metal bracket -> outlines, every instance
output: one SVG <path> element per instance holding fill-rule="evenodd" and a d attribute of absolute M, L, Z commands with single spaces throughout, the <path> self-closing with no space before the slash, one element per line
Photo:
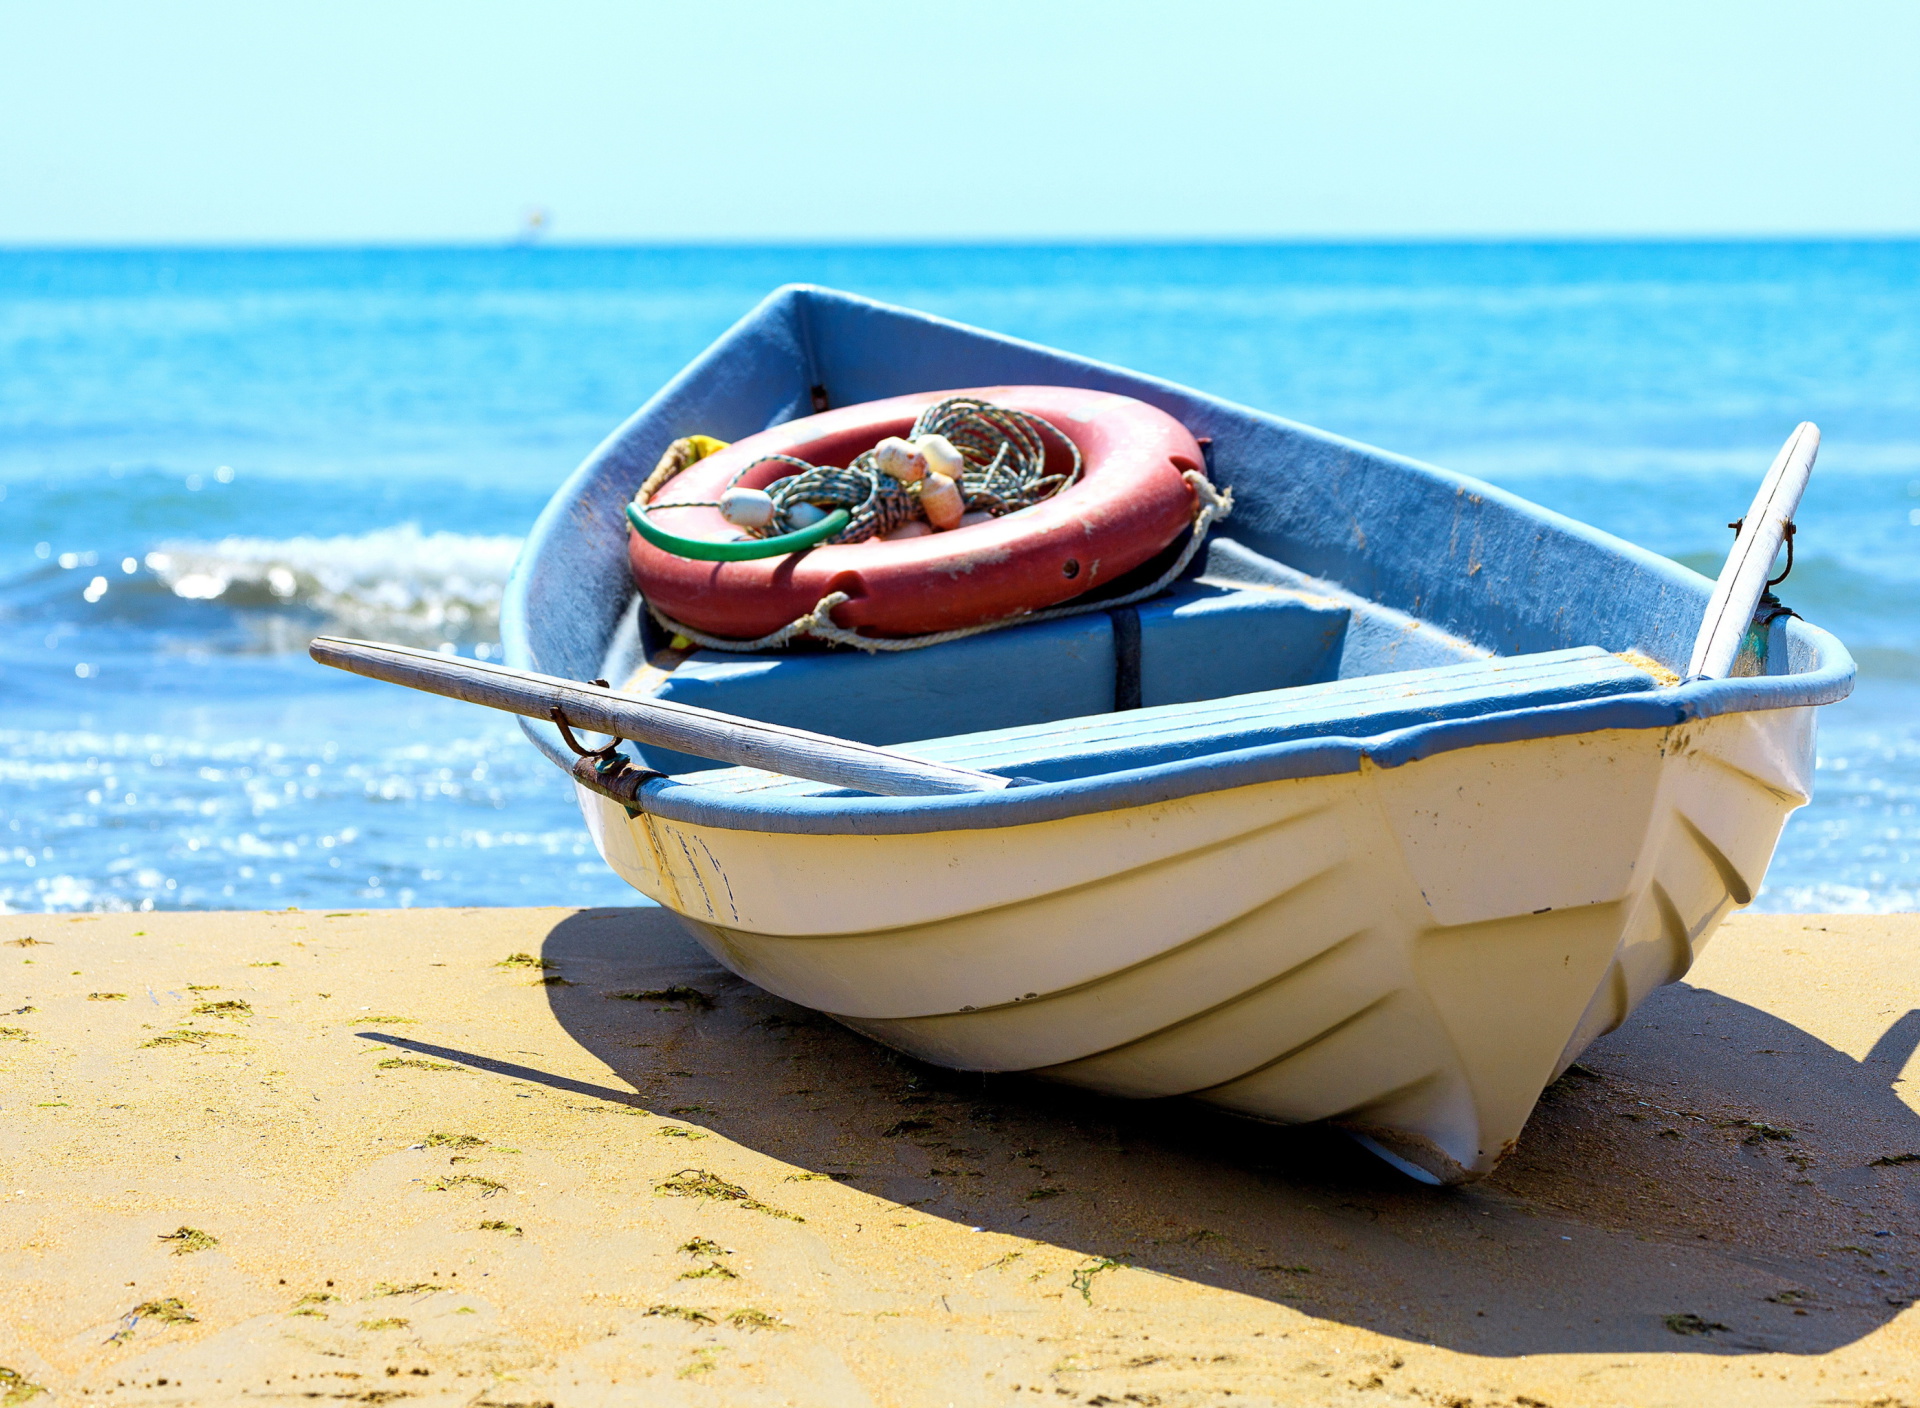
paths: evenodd
<path fill-rule="evenodd" d="M 1793 569 L 1794 561 L 1794 543 L 1796 528 L 1795 522 L 1789 521 L 1784 525 L 1784 540 L 1786 548 L 1786 564 L 1780 575 L 1769 580 L 1767 586 L 1769 590 L 1785 581 Z M 1744 525 L 1744 516 L 1726 525 L 1738 535 Z"/>
<path fill-rule="evenodd" d="M 589 750 L 578 741 L 560 705 L 554 705 L 548 713 L 567 744 L 577 756 L 570 773 L 580 785 L 623 806 L 632 817 L 640 814 L 639 793 L 644 784 L 665 774 L 635 765 L 627 756 L 618 751 L 622 740 L 617 737 L 601 748 Z M 609 687 L 605 680 L 594 680 L 594 685 Z"/>

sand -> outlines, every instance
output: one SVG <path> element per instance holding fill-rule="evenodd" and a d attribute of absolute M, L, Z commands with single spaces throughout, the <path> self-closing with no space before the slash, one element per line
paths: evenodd
<path fill-rule="evenodd" d="M 1333 1132 L 1253 1127 L 1177 1103 L 1113 1103 L 1024 1081 L 930 1071 L 725 975 L 655 909 L 0 917 L 0 1359 L 0 1401 L 200 1403 L 264 1400 L 428 1404 L 1363 1404 L 1920 1404 L 1920 1102 L 1919 917 L 1742 916 L 1727 924 L 1687 982 L 1664 990 L 1548 1093 L 1513 1157 L 1491 1181 L 1453 1192 L 1410 1185 Z"/>

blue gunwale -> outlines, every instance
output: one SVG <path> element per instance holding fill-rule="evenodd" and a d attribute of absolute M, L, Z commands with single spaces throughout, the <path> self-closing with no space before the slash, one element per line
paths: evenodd
<path fill-rule="evenodd" d="M 1481 482 L 1148 376 L 844 293 L 789 285 L 762 302 L 610 436 L 576 469 L 536 521 L 505 591 L 501 632 L 509 664 L 584 680 L 597 675 L 632 600 L 622 505 L 670 440 L 694 431 L 732 438 L 811 412 L 811 387 L 827 384 L 836 405 L 942 386 L 1051 382 L 1122 392 L 1162 407 L 1214 442 L 1214 477 L 1237 494 L 1227 532 L 1259 553 L 1348 591 L 1427 620 L 1504 656 L 1595 644 L 1609 650 L 1635 649 L 1682 669 L 1712 583 L 1677 563 Z M 647 785 L 643 804 L 662 818 L 725 829 L 814 834 L 902 834 L 1031 824 L 1275 781 L 1394 767 L 1456 749 L 1603 730 L 1664 728 L 1732 712 L 1818 706 L 1847 696 L 1855 663 L 1838 639 L 1794 618 L 1770 629 L 1766 673 L 1438 721 L 1367 734 L 1311 737 L 983 794 L 921 798 L 733 794 L 665 778 Z M 562 768 L 570 761 L 551 726 L 521 721 L 530 738 Z M 1264 469 L 1284 456 L 1285 474 Z"/>

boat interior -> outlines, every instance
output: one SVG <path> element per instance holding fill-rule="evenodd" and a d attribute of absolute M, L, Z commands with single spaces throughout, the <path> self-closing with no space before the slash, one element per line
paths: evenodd
<path fill-rule="evenodd" d="M 883 653 L 811 646 L 752 654 L 673 648 L 635 600 L 612 644 L 603 674 L 627 691 L 877 745 L 905 745 L 914 755 L 1043 782 L 1340 732 L 1367 736 L 1414 725 L 1630 692 L 1674 681 L 1661 665 L 1588 647 L 1504 658 L 1427 623 L 1276 563 L 1226 536 L 1215 536 L 1183 580 L 1138 605 L 1000 630 L 922 649 Z M 635 744 L 641 764 L 685 781 L 731 790 L 832 796 L 834 789 Z"/>
<path fill-rule="evenodd" d="M 1371 738 L 1412 725 L 1520 711 L 1677 684 L 1711 585 L 1676 564 L 1479 482 L 1136 374 L 829 290 L 795 287 L 774 294 L 594 452 L 537 525 L 509 590 L 502 630 L 511 664 L 571 678 L 605 678 L 623 690 L 1038 780 L 1083 777 L 1294 738 Z M 698 432 L 733 439 L 823 408 L 927 389 L 1047 383 L 1112 390 L 1158 404 L 1207 441 L 1209 478 L 1233 494 L 1233 509 L 1171 589 L 1137 605 L 1015 626 L 923 649 L 877 653 L 805 643 L 754 655 L 695 649 L 665 633 L 636 595 L 627 567 L 624 504 L 673 437 Z M 1824 638 L 1793 620 L 1753 634 L 1735 675 L 1787 675 L 1820 667 Z M 635 747 L 640 764 L 700 787 L 834 789 L 744 772 L 662 749 Z M 563 767 L 572 760 L 549 725 L 528 723 L 528 734 Z M 1151 582 L 1166 560 L 1130 579 Z"/>

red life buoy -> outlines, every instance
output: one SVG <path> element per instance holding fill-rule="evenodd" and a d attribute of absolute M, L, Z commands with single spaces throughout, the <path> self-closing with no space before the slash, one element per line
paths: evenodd
<path fill-rule="evenodd" d="M 960 628 L 1058 604 L 1111 581 L 1163 551 L 1194 519 L 1194 496 L 1182 474 L 1202 471 L 1202 451 L 1192 434 L 1171 416 L 1141 401 L 1113 393 L 1054 386 L 1003 386 L 912 394 L 840 408 L 789 422 L 741 440 L 685 468 L 660 495 L 661 500 L 716 500 L 746 467 L 740 486 L 759 489 L 793 470 L 783 462 L 755 463 L 777 453 L 820 465 L 843 465 L 887 436 L 905 435 L 923 409 L 950 396 L 971 396 L 1041 416 L 1074 441 L 1084 458 L 1081 479 L 1034 506 L 987 521 L 925 536 L 825 545 L 779 557 L 733 562 L 696 561 L 664 551 L 630 531 L 630 559 L 635 582 L 659 611 L 706 633 L 743 640 L 769 635 L 810 611 L 832 591 L 851 598 L 832 612 L 835 624 L 870 635 L 899 637 Z M 674 515 L 674 530 L 689 537 L 732 538 L 737 532 L 714 508 L 687 508 Z M 1069 455 L 1063 447 L 1049 446 L 1048 471 L 1065 472 Z"/>

